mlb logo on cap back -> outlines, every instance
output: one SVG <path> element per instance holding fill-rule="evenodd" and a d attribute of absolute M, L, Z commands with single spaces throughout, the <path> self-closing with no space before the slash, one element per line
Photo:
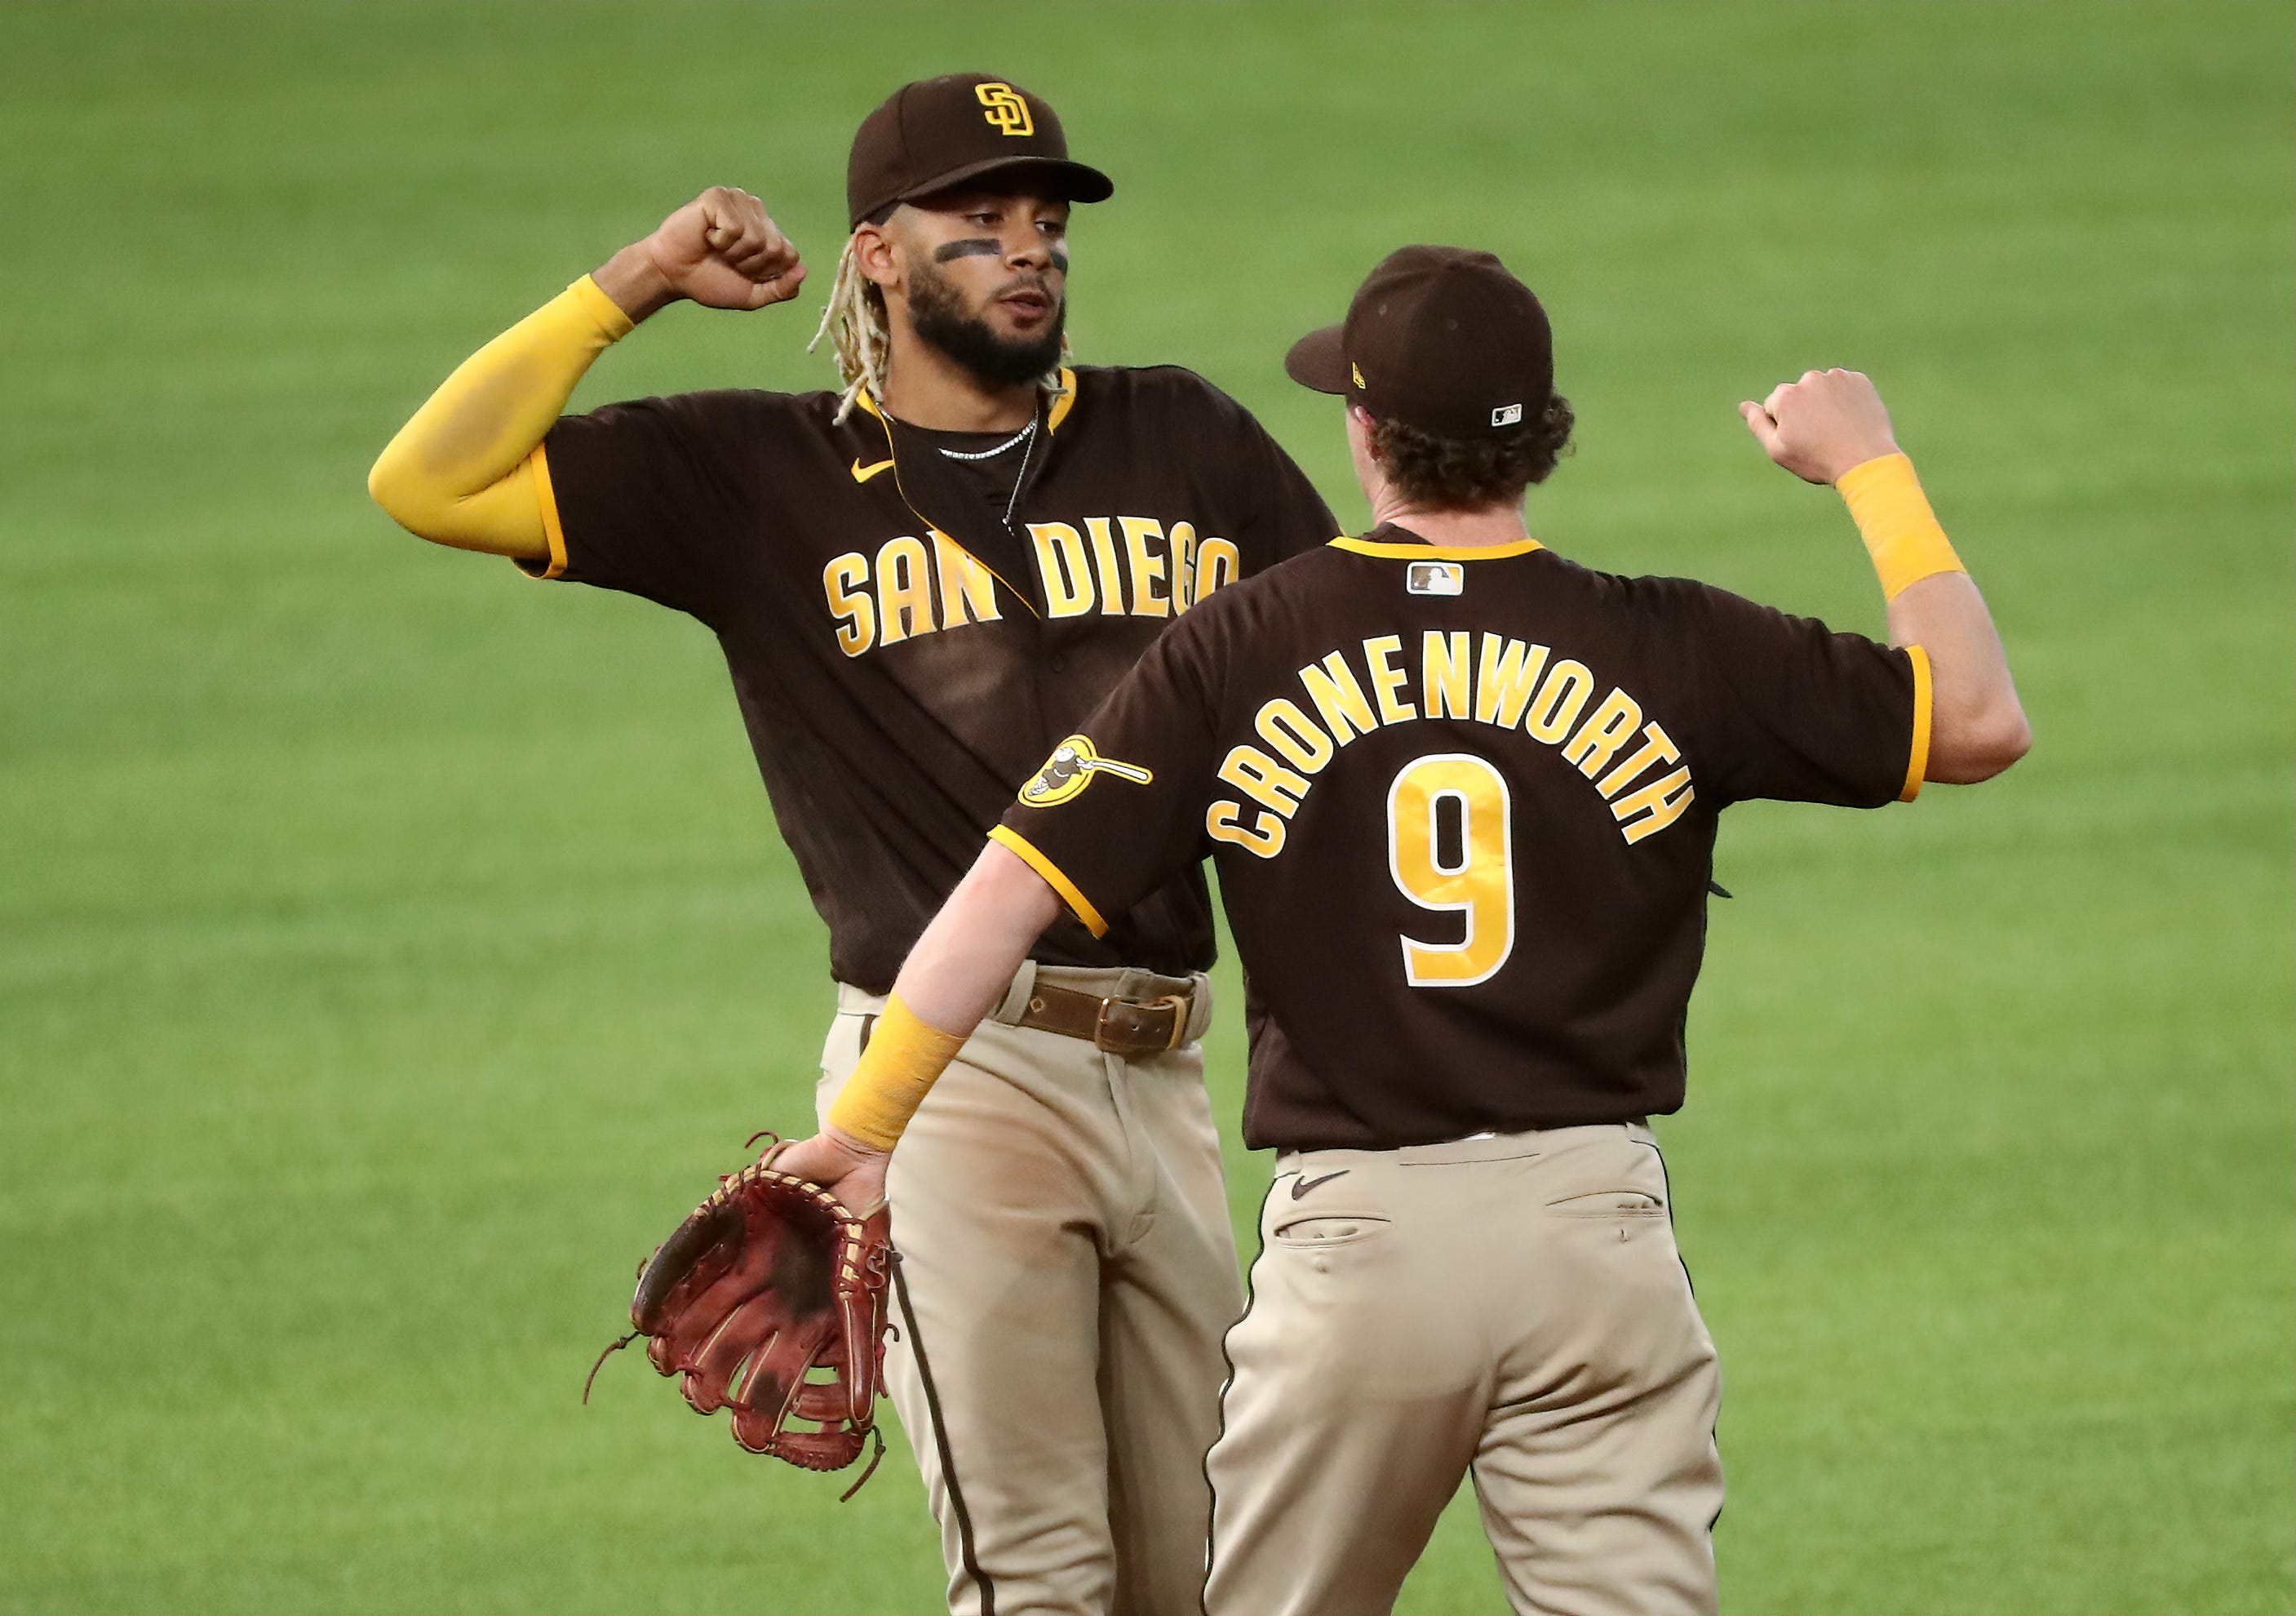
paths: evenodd
<path fill-rule="evenodd" d="M 1448 247 L 1411 246 L 1397 250 L 1376 267 L 1356 292 L 1343 324 L 1311 332 L 1295 344 L 1285 359 L 1286 373 L 1306 387 L 1356 399 L 1374 418 L 1396 421 L 1437 436 L 1470 439 L 1521 426 L 1544 414 L 1553 392 L 1552 333 L 1544 308 L 1532 292 L 1490 253 Z"/>

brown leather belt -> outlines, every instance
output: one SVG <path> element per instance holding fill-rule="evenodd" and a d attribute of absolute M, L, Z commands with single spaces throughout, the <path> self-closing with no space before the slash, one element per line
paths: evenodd
<path fill-rule="evenodd" d="M 1147 999 L 1095 996 L 1039 980 L 1033 984 L 1029 1000 L 1016 1024 L 1086 1040 L 1106 1053 L 1131 1058 L 1177 1047 L 1184 1040 L 1192 1008 L 1192 995 L 1184 993 Z"/>

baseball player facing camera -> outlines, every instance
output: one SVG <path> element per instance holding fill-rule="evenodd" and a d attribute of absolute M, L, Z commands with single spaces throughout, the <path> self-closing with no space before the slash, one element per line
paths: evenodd
<path fill-rule="evenodd" d="M 1229 1333 L 1205 1608 L 1213 1616 L 1342 1616 L 1386 1611 L 1463 1475 L 1470 1474 L 1515 1610 L 1652 1616 L 1717 1608 L 1711 1527 L 1722 1505 L 1716 1357 L 1674 1243 L 1666 1175 L 1648 1119 L 1683 1103 L 1686 1005 L 1701 963 L 1715 832 L 1731 802 L 1765 796 L 1869 808 L 1915 797 L 1924 781 L 1980 782 L 2013 764 L 2030 738 L 1986 607 L 1932 515 L 1873 385 L 1855 372 L 1811 372 L 1740 411 L 1774 462 L 1843 495 L 1887 596 L 1890 644 L 1838 633 L 1688 579 L 1616 578 L 1563 561 L 1528 533 L 1521 496 L 1551 471 L 1573 423 L 1553 383 L 1550 326 L 1538 299 L 1488 254 L 1413 246 L 1377 266 L 1340 324 L 1304 337 L 1286 361 L 1296 381 L 1345 398 L 1348 442 L 1378 525 L 1223 592 L 1168 632 L 1027 787 L 907 962 L 829 1128 L 786 1153 L 783 1165 L 865 1202 L 889 1159 L 867 1143 L 893 1134 L 1047 924 L 1069 916 L 1094 930 L 1210 853 L 1250 987 L 1246 1142 L 1278 1152 L 1248 1309 Z"/>
<path fill-rule="evenodd" d="M 840 391 L 693 393 L 560 414 L 596 355 L 672 301 L 751 312 L 795 297 L 808 267 L 752 194 L 710 188 L 463 364 L 398 433 L 369 478 L 375 499 L 423 538 L 513 558 L 528 573 L 632 593 L 696 618 L 718 637 L 775 815 L 825 924 L 839 997 L 816 1101 L 828 1107 L 890 1010 L 894 974 L 1021 785 L 1172 621 L 1236 578 L 1326 542 L 1337 527 L 1312 486 L 1242 408 L 1188 371 L 1071 366 L 1064 337 L 1070 207 L 1110 197 L 1110 178 L 1072 158 L 1052 107 L 1006 79 L 966 73 L 905 85 L 862 122 L 849 153 L 847 236 L 821 324 L 839 360 Z M 1098 923 L 1057 923 L 1013 956 L 988 1025 L 953 1060 L 940 1096 L 910 1132 L 890 1187 L 898 1276 L 885 1376 L 939 1519 L 953 1610 L 1167 1613 L 1195 1604 L 1210 1501 L 1201 1460 L 1217 1431 L 1221 1335 L 1242 1301 L 1201 1055 L 1215 931 L 1201 872 L 1181 866 Z M 856 1137 L 875 1139 L 869 1107 L 839 1103 Z"/>

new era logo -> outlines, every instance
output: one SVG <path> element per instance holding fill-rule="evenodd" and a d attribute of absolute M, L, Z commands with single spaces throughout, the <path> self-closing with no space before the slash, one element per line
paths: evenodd
<path fill-rule="evenodd" d="M 1463 591 L 1464 576 L 1462 569 L 1455 563 L 1438 562 L 1413 562 L 1408 566 L 1406 582 L 1407 593 L 1422 595 L 1460 595 Z"/>
<path fill-rule="evenodd" d="M 1497 427 L 1518 423 L 1522 419 L 1523 406 L 1518 403 L 1497 407 L 1492 411 L 1491 424 Z"/>

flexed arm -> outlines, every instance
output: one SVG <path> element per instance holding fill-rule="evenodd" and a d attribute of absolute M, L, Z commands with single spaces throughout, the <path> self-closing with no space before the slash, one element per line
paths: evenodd
<path fill-rule="evenodd" d="M 1841 494 L 1866 542 L 1885 594 L 1891 644 L 1923 648 L 1933 671 L 1933 706 L 1925 778 L 1955 784 L 1980 782 L 2004 771 L 2026 753 L 2032 737 L 1988 606 L 1934 518 L 1908 459 L 1898 448 L 1885 406 L 1870 380 L 1859 372 L 1807 372 L 1798 381 L 1779 385 L 1763 403 L 1743 402 L 1738 407 L 1750 430 L 1775 463 L 1809 482 L 1833 485 Z"/>
<path fill-rule="evenodd" d="M 422 537 L 457 547 L 533 561 L 549 555 L 547 472 L 537 450 L 580 379 L 599 353 L 661 307 L 683 298 L 713 308 L 754 310 L 792 297 L 807 275 L 801 258 L 752 194 L 728 187 L 713 187 L 670 215 L 652 234 L 630 245 L 465 361 L 400 430 L 369 472 L 369 493 L 395 521 Z"/>

